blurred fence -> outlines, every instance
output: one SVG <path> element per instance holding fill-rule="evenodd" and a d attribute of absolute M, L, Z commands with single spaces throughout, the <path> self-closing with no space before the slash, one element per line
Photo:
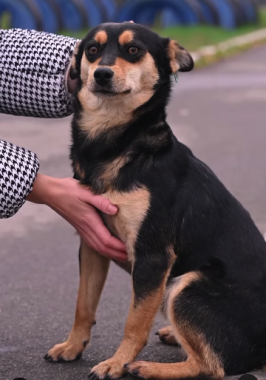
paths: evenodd
<path fill-rule="evenodd" d="M 133 20 L 138 23 L 150 26 L 154 25 L 165 27 L 177 25 L 194 25 L 203 24 L 218 25 L 228 29 L 232 29 L 242 25 L 258 23 L 258 1 L 265 2 L 265 0 L 116 0 L 5 0 L 0 0 L 0 20 L 8 18 L 8 27 L 42 30 L 55 33 L 63 29 L 73 30 L 76 31 L 85 28 L 93 27 L 101 23 L 110 21 L 121 22 L 128 20 Z"/>

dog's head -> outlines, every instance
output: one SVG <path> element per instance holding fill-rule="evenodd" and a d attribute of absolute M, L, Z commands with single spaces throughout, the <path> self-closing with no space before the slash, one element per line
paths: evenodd
<path fill-rule="evenodd" d="M 111 23 L 103 24 L 91 30 L 78 46 L 75 56 L 72 63 L 71 74 L 71 78 L 80 78 L 79 89 L 85 88 L 87 92 L 98 98 L 111 100 L 123 97 L 128 97 L 128 101 L 134 103 L 134 97 L 138 97 L 142 94 L 147 94 L 143 98 L 135 103 L 139 106 L 149 99 L 160 85 L 170 79 L 170 75 L 178 71 L 188 71 L 192 70 L 194 65 L 193 60 L 187 51 L 176 42 L 167 38 L 163 38 L 150 30 L 140 25 L 127 22 L 121 24 Z"/>

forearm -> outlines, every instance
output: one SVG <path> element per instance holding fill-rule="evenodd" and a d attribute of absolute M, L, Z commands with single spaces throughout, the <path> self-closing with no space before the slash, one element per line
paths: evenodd
<path fill-rule="evenodd" d="M 10 143 L 0 140 L 0 218 L 8 218 L 14 215 L 21 207 L 25 202 L 28 195 L 32 190 L 34 181 L 36 177 L 39 167 L 39 162 L 37 156 L 33 153 L 23 148 L 18 147 Z"/>
<path fill-rule="evenodd" d="M 52 203 L 54 194 L 59 186 L 58 185 L 58 181 L 59 183 L 60 179 L 47 176 L 43 174 L 38 173 L 34 182 L 32 190 L 25 199 L 33 203 L 41 204 L 45 204 L 51 207 L 52 207 Z"/>
<path fill-rule="evenodd" d="M 12 29 L 10 30 L 0 30 L 0 112 L 16 115 L 50 118 L 66 117 L 72 113 L 71 101 L 68 93 L 66 83 L 66 71 L 75 47 L 77 40 L 68 37 L 30 30 Z"/>

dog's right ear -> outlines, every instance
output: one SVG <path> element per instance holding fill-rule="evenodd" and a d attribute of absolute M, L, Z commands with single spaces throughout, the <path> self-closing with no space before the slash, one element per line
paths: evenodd
<path fill-rule="evenodd" d="M 78 70 L 78 61 L 77 63 L 78 58 L 78 54 L 80 50 L 81 41 L 79 41 L 76 45 L 74 49 L 73 55 L 71 59 L 70 67 L 70 71 L 69 75 L 72 81 L 79 78 L 79 71 L 81 70 Z"/>

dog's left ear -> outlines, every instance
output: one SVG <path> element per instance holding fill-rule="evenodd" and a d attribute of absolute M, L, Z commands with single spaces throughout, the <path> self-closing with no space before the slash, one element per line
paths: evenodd
<path fill-rule="evenodd" d="M 169 61 L 170 59 L 170 66 L 172 70 L 172 73 L 176 73 L 177 71 L 186 72 L 191 71 L 194 67 L 194 63 L 193 59 L 186 49 L 185 49 L 181 46 L 175 41 L 173 40 L 169 40 L 168 47 L 167 46 Z"/>

